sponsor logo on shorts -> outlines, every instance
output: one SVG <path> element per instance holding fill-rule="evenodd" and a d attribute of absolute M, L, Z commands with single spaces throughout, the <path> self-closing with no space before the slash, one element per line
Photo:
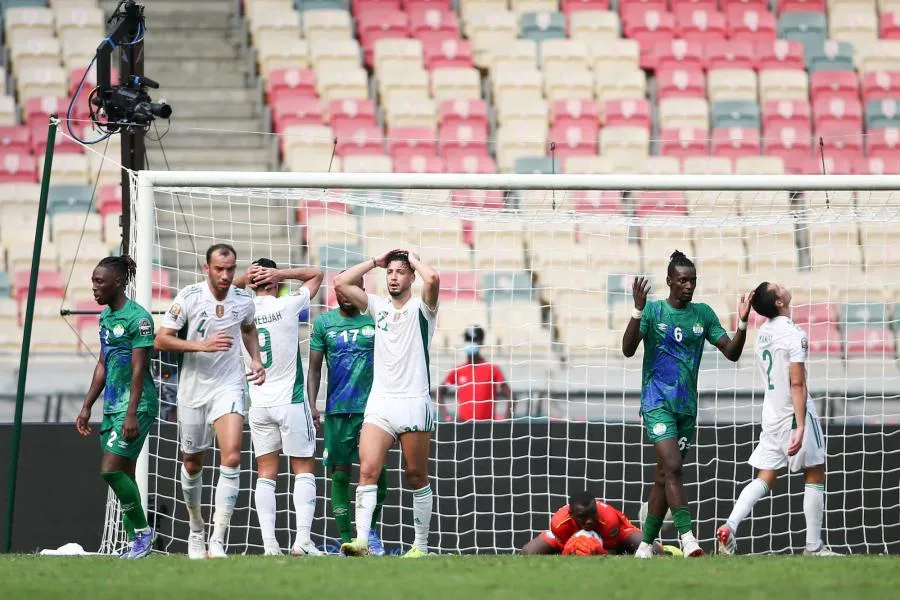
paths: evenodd
<path fill-rule="evenodd" d="M 148 336 L 152 334 L 152 325 L 148 319 L 141 319 L 139 323 L 139 334 L 142 336 Z"/>
<path fill-rule="evenodd" d="M 113 334 L 116 338 L 120 337 L 125 334 L 125 329 L 123 325 L 119 323 L 115 324 L 112 330 Z"/>
<path fill-rule="evenodd" d="M 217 318 L 221 318 L 223 317 L 225 313 L 225 309 L 224 305 L 219 304 L 217 305 L 216 306 L 215 313 Z"/>
<path fill-rule="evenodd" d="M 656 423 L 652 429 L 652 433 L 657 436 L 665 434 L 667 430 L 666 424 L 662 423 Z"/>
<path fill-rule="evenodd" d="M 703 335 L 704 329 L 704 328 L 700 323 L 696 323 L 693 327 L 692 329 L 693 333 L 697 336 L 699 336 Z"/>
<path fill-rule="evenodd" d="M 181 313 L 182 309 L 180 305 L 176 303 L 175 303 L 170 307 L 169 311 L 169 315 L 173 317 L 173 318 L 178 317 Z"/>
<path fill-rule="evenodd" d="M 375 333 L 375 331 L 374 327 L 367 325 L 360 330 L 361 335 L 368 338 L 370 337 L 374 337 Z"/>

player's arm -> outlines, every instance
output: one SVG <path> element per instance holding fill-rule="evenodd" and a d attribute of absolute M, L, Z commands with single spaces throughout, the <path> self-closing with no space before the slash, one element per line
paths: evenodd
<path fill-rule="evenodd" d="M 95 367 L 90 385 L 81 410 L 76 420 L 76 428 L 79 433 L 84 436 L 90 435 L 92 431 L 89 424 L 92 408 L 99 396 L 105 386 L 105 365 L 103 356 L 101 355 Z"/>
<path fill-rule="evenodd" d="M 508 419 L 512 418 L 513 406 L 511 389 L 506 380 L 500 368 L 495 366 L 494 371 L 494 380 L 496 400 L 505 401 L 505 409 L 502 418 Z"/>
<path fill-rule="evenodd" d="M 796 426 L 792 433 L 788 452 L 789 456 L 794 456 L 801 448 L 804 437 L 806 416 L 807 413 L 806 406 L 808 395 L 805 364 L 801 363 L 791 362 L 789 367 L 790 387 L 791 396 Z"/>
<path fill-rule="evenodd" d="M 320 350 L 316 350 L 310 349 L 309 358 L 309 363 L 307 377 L 307 396 L 311 406 L 315 404 L 319 393 L 321 377 L 322 367 L 324 360 L 324 352 Z"/>
<path fill-rule="evenodd" d="M 247 380 L 256 385 L 262 385 L 265 380 L 265 373 L 259 352 L 259 335 L 255 323 L 251 318 L 250 322 L 242 324 L 241 329 L 242 342 L 251 359 L 250 371 L 247 375 Z"/>
<path fill-rule="evenodd" d="M 336 276 L 333 282 L 336 291 L 340 291 L 360 312 L 365 314 L 368 309 L 369 300 L 368 296 L 364 290 L 354 283 L 360 281 L 368 272 L 377 267 L 383 268 L 387 268 L 387 257 L 396 250 L 392 250 L 378 257 L 374 257 L 347 269 Z"/>
<path fill-rule="evenodd" d="M 439 418 L 444 421 L 451 421 L 449 412 L 447 408 L 448 398 L 452 396 L 456 380 L 455 381 L 456 371 L 451 370 L 437 389 L 436 398 Z"/>
<path fill-rule="evenodd" d="M 263 286 L 273 284 L 278 284 L 286 280 L 293 280 L 303 282 L 303 287 L 309 290 L 310 297 L 314 297 L 318 292 L 321 285 L 324 279 L 324 273 L 322 269 L 315 267 L 308 267 L 281 269 L 274 269 L 256 266 L 248 271 L 252 286 Z"/>
<path fill-rule="evenodd" d="M 739 321 L 737 330 L 733 339 L 731 338 L 723 331 L 717 338 L 715 345 L 726 358 L 733 362 L 738 361 L 742 353 L 746 339 L 747 320 L 748 320 L 753 292 L 741 296 L 738 309 Z M 713 316 L 717 325 L 718 319 Z"/>
<path fill-rule="evenodd" d="M 144 375 L 149 360 L 150 352 L 150 346 L 133 348 L 131 362 L 132 369 L 129 401 L 127 407 L 125 420 L 123 424 L 122 434 L 125 439 L 129 441 L 137 438 L 139 434 L 139 424 L 137 418 L 137 409 L 143 394 L 144 382 Z"/>
<path fill-rule="evenodd" d="M 160 327 L 155 338 L 154 347 L 156 351 L 163 351 L 184 353 L 197 352 L 219 352 L 228 350 L 232 344 L 232 338 L 223 331 L 217 331 L 210 338 L 202 340 L 185 340 L 178 337 L 178 330 L 167 327 Z"/>
<path fill-rule="evenodd" d="M 643 337 L 641 326 L 642 318 L 641 314 L 646 305 L 647 297 L 651 289 L 648 280 L 642 277 L 636 277 L 634 281 L 632 290 L 634 302 L 634 311 L 624 333 L 622 343 L 622 351 L 625 357 L 633 357 Z"/>
<path fill-rule="evenodd" d="M 426 306 L 433 311 L 437 309 L 440 287 L 440 279 L 438 273 L 432 268 L 421 261 L 418 255 L 409 251 L 408 256 L 410 264 L 414 270 L 423 280 L 423 284 L 422 299 Z"/>

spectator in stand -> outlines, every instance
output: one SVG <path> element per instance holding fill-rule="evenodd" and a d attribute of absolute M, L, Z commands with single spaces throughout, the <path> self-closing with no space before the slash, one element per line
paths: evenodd
<path fill-rule="evenodd" d="M 449 372 L 438 390 L 437 398 L 439 413 L 444 421 L 452 420 L 453 416 L 447 409 L 447 401 L 454 388 L 456 392 L 456 420 L 463 421 L 501 419 L 510 418 L 512 414 L 512 396 L 511 391 L 501 370 L 498 366 L 488 361 L 481 355 L 480 350 L 485 338 L 485 332 L 480 326 L 475 325 L 465 330 L 463 337 L 465 342 L 462 351 L 465 357 L 465 362 Z"/>

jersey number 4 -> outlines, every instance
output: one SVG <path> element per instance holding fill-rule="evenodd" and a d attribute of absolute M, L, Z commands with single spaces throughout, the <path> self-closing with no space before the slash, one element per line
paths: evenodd
<path fill-rule="evenodd" d="M 771 375 L 772 370 L 773 366 L 773 357 L 770 351 L 767 349 L 763 351 L 762 356 L 763 361 L 767 362 L 767 368 L 766 372 L 767 376 L 767 390 L 774 390 L 775 388 L 772 382 Z"/>
<path fill-rule="evenodd" d="M 270 332 L 263 327 L 258 328 L 260 350 L 260 355 L 264 356 L 263 361 L 263 368 L 267 369 L 271 367 L 273 359 L 272 354 L 272 344 Z"/>

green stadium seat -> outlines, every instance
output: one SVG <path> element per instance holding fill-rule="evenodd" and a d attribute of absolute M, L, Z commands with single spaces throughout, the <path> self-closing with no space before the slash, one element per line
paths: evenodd
<path fill-rule="evenodd" d="M 821 46 L 827 38 L 827 17 L 821 13 L 792 12 L 781 14 L 778 20 L 778 38 L 799 41 L 803 43 L 806 48 Z"/>
<path fill-rule="evenodd" d="M 488 304 L 506 302 L 531 300 L 535 297 L 531 273 L 526 271 L 501 271 L 485 274 L 482 278 L 482 295 Z"/>
<path fill-rule="evenodd" d="M 323 269 L 340 271 L 363 261 L 365 257 L 365 248 L 361 245 L 354 245 L 337 247 L 325 245 L 318 248 L 319 263 Z"/>
<path fill-rule="evenodd" d="M 92 203 L 92 188 L 89 186 L 70 184 L 62 185 L 55 185 L 51 184 L 48 193 L 48 213 L 53 214 L 60 212 L 87 212 Z"/>
<path fill-rule="evenodd" d="M 48 4 L 47 0 L 0 0 L 0 7 L 4 10 L 9 8 L 24 7 L 47 7 Z"/>
<path fill-rule="evenodd" d="M 854 48 L 852 43 L 844 41 L 829 40 L 822 44 L 806 44 L 805 49 L 806 66 L 810 73 L 818 71 L 854 71 L 855 67 L 853 62 Z"/>
<path fill-rule="evenodd" d="M 0 297 L 5 298 L 10 296 L 11 288 L 9 277 L 6 271 L 0 271 Z"/>
<path fill-rule="evenodd" d="M 524 157 L 516 159 L 514 165 L 515 173 L 524 174 L 550 174 L 562 172 L 560 160 L 544 156 L 538 156 L 534 157 Z"/>
<path fill-rule="evenodd" d="M 759 104 L 752 101 L 720 101 L 712 105 L 712 129 L 732 127 L 759 129 L 761 117 Z"/>
<path fill-rule="evenodd" d="M 349 10 L 349 0 L 294 0 L 294 8 L 301 12 L 312 10 L 330 9 Z"/>
<path fill-rule="evenodd" d="M 849 302 L 843 304 L 841 308 L 842 325 L 847 328 L 860 327 L 888 327 L 890 323 L 890 307 L 886 304 L 879 302 Z"/>
<path fill-rule="evenodd" d="M 540 41 L 551 39 L 566 39 L 566 30 L 565 15 L 560 12 L 537 12 L 535 13 L 526 13 L 522 14 L 520 22 L 520 38 L 525 39 Z"/>
<path fill-rule="evenodd" d="M 887 128 L 890 127 L 900 127 L 900 97 L 893 99 L 870 100 L 867 104 L 865 118 L 867 130 Z"/>

